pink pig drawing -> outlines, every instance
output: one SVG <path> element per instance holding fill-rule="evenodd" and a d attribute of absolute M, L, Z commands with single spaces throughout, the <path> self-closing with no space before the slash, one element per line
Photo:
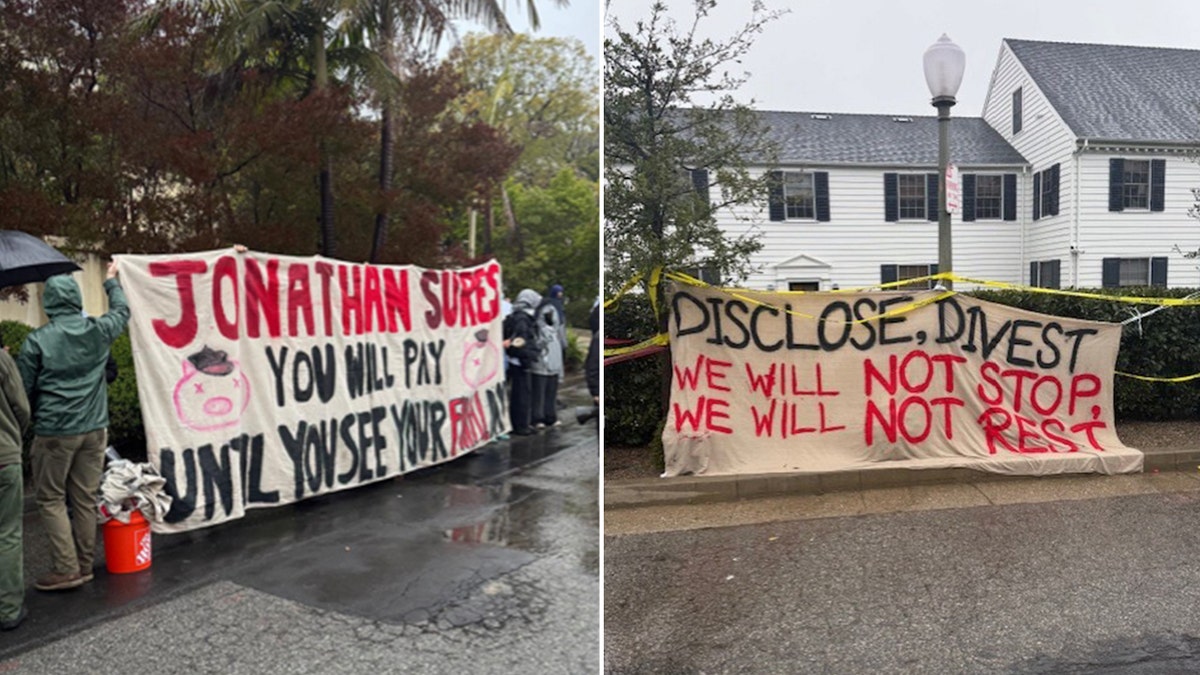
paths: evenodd
<path fill-rule="evenodd" d="M 475 332 L 473 339 L 466 344 L 462 366 L 462 373 L 464 381 L 473 389 L 478 388 L 492 379 L 498 373 L 501 357 L 498 347 L 494 344 L 488 342 L 489 331 L 485 328 Z"/>
<path fill-rule="evenodd" d="M 205 348 L 187 357 L 183 364 L 183 376 L 174 387 L 173 400 L 178 419 L 186 426 L 197 431 L 209 431 L 237 425 L 250 400 L 250 383 L 235 361 L 230 361 L 226 352 Z"/>

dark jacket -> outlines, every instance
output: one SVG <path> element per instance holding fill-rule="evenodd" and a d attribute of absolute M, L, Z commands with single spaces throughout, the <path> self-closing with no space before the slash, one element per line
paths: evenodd
<path fill-rule="evenodd" d="M 68 274 L 49 278 L 45 285 L 44 308 L 51 322 L 33 332 L 27 337 L 18 358 L 17 363 L 33 412 L 35 434 L 46 436 L 76 435 L 108 427 L 108 406 L 105 373 L 111 345 L 125 328 L 131 314 L 124 294 L 117 279 L 106 280 L 104 287 L 108 295 L 110 310 L 100 318 L 82 316 L 82 299 L 78 284 Z"/>
<path fill-rule="evenodd" d="M 22 460 L 23 431 L 30 425 L 30 406 L 16 364 L 8 352 L 0 350 L 0 466 L 11 464 L 20 464 Z"/>
<path fill-rule="evenodd" d="M 586 381 L 589 391 L 593 397 L 599 396 L 600 390 L 600 351 L 602 339 L 599 330 L 599 315 L 600 307 L 598 303 L 593 307 L 589 316 L 589 326 L 591 330 L 591 339 L 584 364 Z"/>
<path fill-rule="evenodd" d="M 518 342 L 517 337 L 521 345 L 511 344 L 506 351 L 507 355 L 519 360 L 521 368 L 529 369 L 540 356 L 540 349 L 537 338 L 538 334 L 533 313 L 541 301 L 541 296 L 530 289 L 521 290 L 513 304 L 513 310 L 503 321 L 503 339 Z"/>

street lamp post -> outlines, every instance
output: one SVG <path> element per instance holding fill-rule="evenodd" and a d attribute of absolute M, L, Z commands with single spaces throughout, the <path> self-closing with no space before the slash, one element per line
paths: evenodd
<path fill-rule="evenodd" d="M 949 162 L 949 143 L 948 132 L 950 117 L 950 109 L 956 102 L 956 95 L 961 83 L 965 67 L 965 53 L 944 34 L 925 51 L 923 60 L 925 79 L 932 95 L 932 105 L 938 109 L 939 186 L 938 191 L 938 258 L 939 272 L 949 272 L 953 271 L 950 214 L 947 208 L 946 175 Z M 952 288 L 952 282 L 947 279 L 944 283 L 946 288 Z"/>

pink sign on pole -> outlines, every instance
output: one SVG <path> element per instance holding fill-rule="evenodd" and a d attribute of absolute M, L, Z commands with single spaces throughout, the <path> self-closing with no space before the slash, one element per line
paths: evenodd
<path fill-rule="evenodd" d="M 948 164 L 945 177 L 946 185 L 946 207 L 948 212 L 953 213 L 957 213 L 961 206 L 962 196 L 958 168 L 952 164 Z"/>

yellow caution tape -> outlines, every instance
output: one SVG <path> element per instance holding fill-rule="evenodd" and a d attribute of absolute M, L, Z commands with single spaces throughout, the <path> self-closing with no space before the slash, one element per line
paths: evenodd
<path fill-rule="evenodd" d="M 664 270 L 660 267 L 651 272 L 651 287 L 656 288 L 661 277 L 696 287 L 715 288 L 753 305 L 764 306 L 786 314 L 821 321 L 856 324 L 869 322 L 904 314 L 955 295 L 955 291 L 947 290 L 872 317 L 849 321 L 821 317 L 779 307 L 747 295 L 746 293 L 797 295 L 816 293 L 850 293 L 893 288 L 933 280 L 941 280 L 999 289 L 1048 294 L 1131 304 L 1157 305 L 1167 307 L 1200 305 L 1200 297 L 1196 294 L 1182 298 L 1170 298 L 1110 295 L 1078 291 L 1037 287 L 966 277 L 949 272 L 869 286 L 828 291 L 760 291 L 711 285 L 684 273 Z M 635 345 L 605 350 L 604 356 L 616 356 L 652 346 L 666 345 L 669 341 L 667 334 L 662 333 Z M 1157 377 L 1138 375 L 1116 371 L 1116 375 L 1149 382 L 1179 383 L 1200 379 L 1200 373 L 1175 377 Z M 642 278 L 639 273 L 612 299 L 605 303 L 606 309 Z M 651 301 L 657 319 L 659 315 L 656 297 L 652 292 Z"/>
<path fill-rule="evenodd" d="M 627 293 L 631 288 L 641 280 L 642 274 L 638 273 L 632 278 L 610 299 L 605 301 L 604 306 L 606 310 L 615 305 L 623 295 Z"/>
<path fill-rule="evenodd" d="M 658 305 L 658 289 L 662 273 L 664 269 L 660 266 L 653 269 L 651 273 L 649 284 L 650 300 L 655 319 L 657 325 L 660 315 Z"/>
<path fill-rule="evenodd" d="M 1042 293 L 1133 304 L 1147 304 L 1167 306 L 1181 306 L 1200 305 L 1200 298 L 1168 298 L 1108 295 L 1095 293 L 1027 286 L 996 281 L 982 280 L 959 276 L 951 273 L 944 275 L 940 273 L 932 277 L 952 280 L 956 282 L 970 283 L 995 288 L 1035 293 Z"/>
<path fill-rule="evenodd" d="M 1154 382 L 1177 383 L 1200 379 L 1200 373 L 1183 376 L 1166 378 L 1160 377 L 1155 377 L 1131 374 L 1118 371 L 1115 373 L 1121 376 L 1144 381 Z"/>

